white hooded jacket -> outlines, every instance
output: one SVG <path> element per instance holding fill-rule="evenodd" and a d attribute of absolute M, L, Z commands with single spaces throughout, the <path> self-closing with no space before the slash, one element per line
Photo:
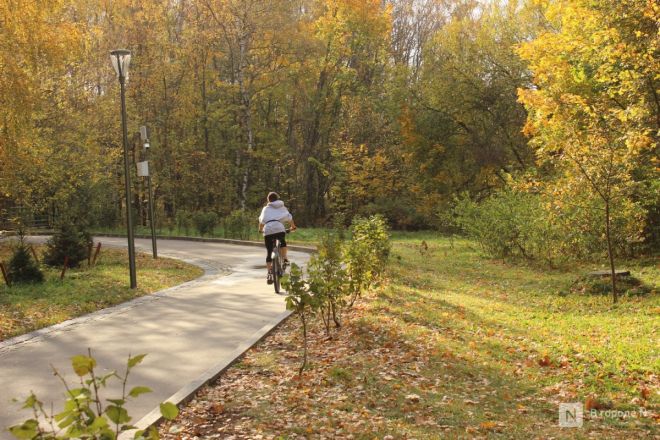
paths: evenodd
<path fill-rule="evenodd" d="M 264 224 L 263 232 L 264 236 L 285 232 L 286 230 L 283 222 L 288 222 L 292 221 L 292 216 L 284 205 L 283 200 L 277 200 L 273 202 L 269 202 L 263 209 L 259 217 L 260 224 Z"/>

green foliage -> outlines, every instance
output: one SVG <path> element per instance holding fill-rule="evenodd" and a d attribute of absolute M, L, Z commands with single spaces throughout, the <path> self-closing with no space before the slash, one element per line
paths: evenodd
<path fill-rule="evenodd" d="M 292 263 L 289 273 L 282 278 L 282 286 L 286 289 L 287 295 L 285 299 L 287 309 L 299 313 L 307 313 L 313 311 L 316 304 L 313 296 L 308 288 L 308 284 L 305 280 L 303 270 L 296 263 Z"/>
<path fill-rule="evenodd" d="M 548 200 L 545 195 L 513 190 L 502 190 L 479 202 L 475 202 L 465 195 L 456 201 L 453 211 L 453 221 L 465 234 L 477 242 L 485 253 L 497 258 L 514 260 L 522 258 L 552 265 L 558 265 L 570 261 L 599 259 L 608 251 L 603 244 L 604 228 L 602 207 L 598 199 L 583 197 L 575 197 L 568 201 L 557 198 Z M 639 239 L 641 219 L 642 214 L 633 203 L 622 202 L 611 210 L 611 220 L 613 225 L 612 238 L 614 253 L 621 256 L 630 255 L 632 243 Z"/>
<path fill-rule="evenodd" d="M 228 238 L 245 240 L 249 240 L 251 236 L 253 236 L 256 229 L 256 220 L 258 216 L 246 210 L 240 209 L 232 212 L 222 220 L 224 238 Z"/>
<path fill-rule="evenodd" d="M 318 303 L 327 334 L 330 334 L 330 324 L 333 320 L 336 327 L 341 327 L 341 310 L 347 303 L 346 295 L 348 286 L 348 273 L 344 267 L 342 247 L 343 242 L 337 233 L 327 233 L 317 248 L 317 254 L 311 258 L 308 266 L 309 282 L 309 288 Z"/>
<path fill-rule="evenodd" d="M 539 197 L 534 195 L 504 190 L 478 203 L 464 197 L 458 201 L 454 210 L 456 223 L 468 236 L 478 242 L 484 252 L 498 258 L 512 258 L 521 257 L 529 259 L 537 258 L 544 254 L 543 246 L 552 246 L 548 236 L 544 232 L 543 213 L 541 209 Z"/>
<path fill-rule="evenodd" d="M 356 246 L 362 246 L 367 250 L 364 263 L 369 265 L 369 269 L 373 274 L 374 278 L 378 278 L 383 274 L 391 249 L 389 230 L 385 217 L 381 215 L 377 214 L 366 218 L 358 217 L 354 218 L 351 227 L 351 231 L 352 241 L 357 242 Z"/>
<path fill-rule="evenodd" d="M 191 227 L 193 223 L 193 214 L 185 210 L 178 210 L 176 213 L 176 224 L 179 230 L 180 231 L 184 231 L 185 235 L 189 235 Z"/>
<path fill-rule="evenodd" d="M 75 439 L 80 438 L 104 440 L 115 440 L 124 431 L 136 428 L 129 423 L 132 419 L 125 407 L 130 399 L 152 391 L 147 387 L 141 386 L 133 387 L 127 392 L 127 382 L 132 369 L 142 362 L 146 355 L 128 356 L 125 373 L 121 375 L 114 371 L 98 377 L 96 370 L 97 363 L 89 351 L 87 356 L 77 355 L 71 358 L 72 369 L 80 379 L 79 387 L 72 388 L 58 371 L 54 369 L 54 375 L 58 377 L 63 384 L 66 391 L 66 399 L 61 412 L 54 414 L 47 411 L 33 392 L 24 401 L 23 408 L 32 410 L 34 417 L 9 428 L 11 434 L 19 440 L 45 439 Z M 101 399 L 100 394 L 110 381 L 119 381 L 122 385 L 122 394 L 119 398 L 109 399 Z M 163 403 L 161 407 L 161 414 L 168 420 L 174 419 L 179 414 L 176 406 L 170 403 Z M 157 429 L 153 427 L 148 432 L 136 430 L 133 439 L 158 439 Z M 42 427 L 39 421 L 44 421 L 49 428 Z"/>
<path fill-rule="evenodd" d="M 212 235 L 215 228 L 218 223 L 218 215 L 214 212 L 211 211 L 207 212 L 201 212 L 196 212 L 193 216 L 193 221 L 196 229 L 201 236 L 208 235 Z"/>
<path fill-rule="evenodd" d="M 303 325 L 304 347 L 303 362 L 299 372 L 301 375 L 307 363 L 307 328 L 309 317 L 319 312 L 324 324 L 325 332 L 329 336 L 331 323 L 334 322 L 336 328 L 341 327 L 341 313 L 343 308 L 354 303 L 363 291 L 378 281 L 383 274 L 386 262 L 390 252 L 389 233 L 385 217 L 378 215 L 367 218 L 354 218 L 351 228 L 352 239 L 346 243 L 340 230 L 327 233 L 322 237 L 317 249 L 318 253 L 312 257 L 308 266 L 308 280 L 305 281 L 303 272 L 296 264 L 292 264 L 290 274 L 283 277 L 282 284 L 287 293 L 286 301 L 287 309 L 297 312 Z"/>
<path fill-rule="evenodd" d="M 68 256 L 68 267 L 72 268 L 77 267 L 80 263 L 88 258 L 90 247 L 93 244 L 91 235 L 86 230 L 75 224 L 64 221 L 58 226 L 58 230 L 55 235 L 48 240 L 46 252 L 44 256 L 44 263 L 50 266 L 61 267 Z"/>
<path fill-rule="evenodd" d="M 44 281 L 44 276 L 39 268 L 38 264 L 33 258 L 26 244 L 21 240 L 14 250 L 13 254 L 8 264 L 8 274 L 9 280 L 13 283 L 40 283 Z"/>
<path fill-rule="evenodd" d="M 289 273 L 282 278 L 282 285 L 287 293 L 285 300 L 287 309 L 295 312 L 301 321 L 303 329 L 303 359 L 299 371 L 300 376 L 307 365 L 307 333 L 308 319 L 315 311 L 318 306 L 318 302 L 309 289 L 309 285 L 304 279 L 303 270 L 293 262 Z"/>

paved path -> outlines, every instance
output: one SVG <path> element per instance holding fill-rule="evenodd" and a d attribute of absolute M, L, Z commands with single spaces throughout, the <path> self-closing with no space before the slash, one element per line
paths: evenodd
<path fill-rule="evenodd" d="M 232 351 L 244 340 L 285 311 L 283 297 L 275 294 L 272 287 L 265 283 L 265 251 L 261 248 L 216 243 L 158 240 L 159 255 L 178 258 L 204 267 L 206 274 L 197 280 L 99 312 L 21 337 L 0 342 L 0 439 L 11 438 L 5 428 L 31 416 L 10 400 L 16 397 L 25 397 L 31 389 L 50 408 L 50 401 L 63 402 L 62 386 L 51 373 L 50 363 L 73 381 L 69 358 L 76 354 L 84 354 L 89 346 L 102 371 L 123 370 L 128 354 L 149 353 L 143 363 L 133 371 L 129 384 L 149 386 L 155 391 L 141 396 L 127 407 L 135 422 Z M 123 246 L 126 238 L 99 238 L 103 245 Z M 290 252 L 290 259 L 302 265 L 308 257 L 306 253 Z M 137 239 L 135 248 L 146 252 L 150 251 L 150 241 Z M 115 398 L 118 390 L 104 394 L 106 398 Z"/>

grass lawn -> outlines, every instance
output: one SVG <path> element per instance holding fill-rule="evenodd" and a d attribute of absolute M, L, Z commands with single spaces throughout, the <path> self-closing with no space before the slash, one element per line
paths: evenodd
<path fill-rule="evenodd" d="M 46 279 L 43 284 L 14 285 L 9 289 L 0 277 L 0 340 L 22 334 L 120 303 L 144 295 L 194 279 L 204 273 L 201 269 L 183 262 L 165 258 L 153 259 L 147 255 L 138 253 L 136 259 L 138 274 L 138 289 L 132 291 L 128 285 L 128 259 L 126 250 L 102 248 L 96 267 L 88 268 L 85 261 L 81 268 L 67 270 L 64 280 L 59 279 L 61 268 L 50 268 L 42 266 Z M 4 242 L 0 247 L 0 260 L 8 263 L 11 253 L 11 246 Z M 40 260 L 44 247 L 35 247 Z"/>
<path fill-rule="evenodd" d="M 567 293 L 574 279 L 593 267 L 580 267 L 571 272 L 515 266 L 481 257 L 470 241 L 438 238 L 430 234 L 397 234 L 387 284 L 364 299 L 344 317 L 344 326 L 329 339 L 315 321 L 310 344 L 311 366 L 299 381 L 296 373 L 301 357 L 301 329 L 295 316 L 225 373 L 217 383 L 203 388 L 175 421 L 160 426 L 163 437 L 272 438 L 436 439 L 441 438 L 579 438 L 658 438 L 659 382 L 659 348 L 658 331 L 660 304 L 657 292 L 660 276 L 657 261 L 624 265 L 654 290 L 646 296 L 626 296 L 614 307 L 609 297 Z M 575 429 L 558 427 L 558 403 L 581 402 L 586 405 L 584 427 Z M 629 411 L 625 417 L 613 416 L 613 411 Z M 419 245 L 423 238 L 428 244 L 428 252 Z"/>

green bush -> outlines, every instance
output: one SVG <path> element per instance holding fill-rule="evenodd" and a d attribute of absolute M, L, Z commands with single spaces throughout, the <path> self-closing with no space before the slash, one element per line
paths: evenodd
<path fill-rule="evenodd" d="M 322 317 L 327 334 L 329 334 L 331 321 L 337 327 L 341 327 L 341 311 L 347 302 L 348 284 L 348 275 L 344 266 L 342 249 L 343 241 L 338 233 L 330 233 L 323 236 L 317 250 L 317 254 L 311 258 L 308 267 L 310 290 L 318 301 Z"/>
<path fill-rule="evenodd" d="M 304 274 L 302 269 L 293 262 L 289 273 L 282 278 L 282 285 L 287 293 L 285 300 L 287 309 L 295 312 L 301 321 L 303 334 L 303 360 L 299 369 L 299 377 L 307 366 L 308 349 L 308 330 L 309 318 L 314 315 L 319 303 L 316 297 L 312 294 L 308 283 L 304 278 Z"/>
<path fill-rule="evenodd" d="M 182 230 L 186 236 L 190 234 L 190 229 L 193 223 L 193 214 L 185 210 L 177 210 L 175 218 L 177 227 L 180 233 Z"/>
<path fill-rule="evenodd" d="M 591 197 L 586 194 L 579 194 L 550 200 L 544 200 L 544 214 L 552 226 L 554 233 L 548 249 L 551 253 L 551 257 L 557 259 L 561 254 L 575 260 L 597 260 L 607 256 L 607 247 L 604 214 L 604 204 L 599 198 Z M 641 241 L 645 224 L 644 211 L 640 205 L 625 197 L 621 197 L 611 204 L 610 210 L 611 224 L 611 238 L 614 256 L 631 256 L 631 244 Z"/>
<path fill-rule="evenodd" d="M 196 212 L 193 216 L 193 222 L 197 231 L 201 236 L 208 235 L 212 235 L 215 228 L 218 223 L 218 215 L 214 212 Z"/>
<path fill-rule="evenodd" d="M 90 247 L 93 242 L 90 234 L 85 230 L 73 224 L 67 222 L 59 225 L 58 230 L 54 236 L 49 239 L 46 245 L 47 249 L 44 258 L 44 263 L 50 266 L 57 267 L 61 267 L 64 263 L 65 257 L 69 257 L 67 266 L 71 268 L 76 267 L 83 261 L 88 258 Z"/>
<path fill-rule="evenodd" d="M 22 241 L 16 247 L 8 264 L 8 274 L 9 280 L 13 283 L 39 283 L 44 281 L 44 276 L 39 268 L 37 263 L 32 257 L 26 245 Z"/>
<path fill-rule="evenodd" d="M 308 280 L 304 278 L 302 269 L 292 263 L 290 274 L 283 277 L 282 284 L 287 292 L 286 302 L 288 310 L 296 311 L 302 323 L 304 344 L 303 361 L 298 374 L 302 374 L 307 362 L 307 328 L 309 318 L 318 313 L 323 320 L 325 331 L 329 335 L 332 321 L 338 329 L 341 325 L 341 311 L 346 305 L 350 306 L 363 291 L 376 283 L 382 275 L 390 252 L 389 232 L 385 218 L 379 214 L 367 218 L 355 218 L 351 225 L 352 239 L 346 243 L 340 229 L 323 236 L 316 255 L 312 257 L 308 265 Z"/>
<path fill-rule="evenodd" d="M 377 214 L 366 218 L 358 217 L 354 218 L 351 227 L 351 231 L 352 241 L 355 242 L 354 246 L 361 246 L 365 249 L 363 258 L 365 259 L 364 264 L 368 265 L 375 278 L 378 278 L 383 272 L 391 250 L 391 244 L 389 238 L 389 228 L 386 220 L 384 216 Z"/>
<path fill-rule="evenodd" d="M 231 214 L 224 218 L 222 222 L 224 238 L 230 238 L 235 239 L 248 240 L 255 235 L 258 215 L 246 210 L 234 210 Z"/>
<path fill-rule="evenodd" d="M 606 256 L 606 250 L 603 207 L 599 199 L 575 196 L 562 198 L 554 196 L 546 197 L 540 194 L 520 192 L 511 190 L 502 190 L 479 202 L 472 201 L 467 197 L 458 200 L 453 211 L 455 222 L 466 235 L 478 242 L 484 252 L 496 258 L 509 259 L 523 258 L 555 265 L 574 260 L 592 260 Z M 626 255 L 629 251 L 631 242 L 639 239 L 644 222 L 638 207 L 622 199 L 612 210 L 613 247 L 616 255 Z"/>
<path fill-rule="evenodd" d="M 508 191 L 503 191 L 490 197 L 479 203 L 473 201 L 466 197 L 459 201 L 454 209 L 457 224 L 468 236 L 478 242 L 486 253 L 499 258 L 522 257 L 532 259 L 539 257 L 543 253 L 538 238 L 543 235 L 544 225 L 540 199 L 537 195 Z"/>

